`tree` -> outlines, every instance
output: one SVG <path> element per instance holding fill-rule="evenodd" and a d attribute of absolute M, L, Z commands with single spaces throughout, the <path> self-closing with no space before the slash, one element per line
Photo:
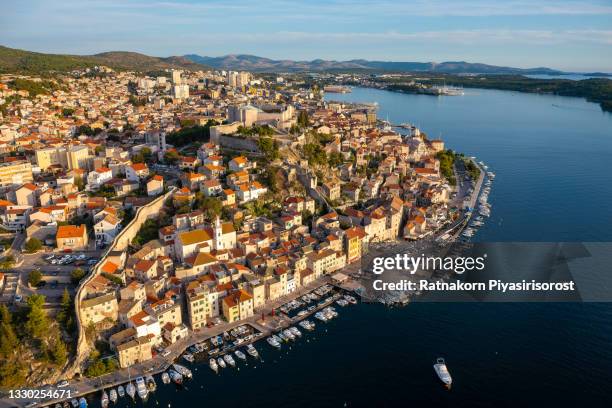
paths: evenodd
<path fill-rule="evenodd" d="M 74 182 L 75 186 L 77 186 L 78 190 L 81 191 L 85 188 L 85 183 L 82 177 L 78 176 L 76 176 Z"/>
<path fill-rule="evenodd" d="M 299 111 L 297 121 L 298 125 L 303 128 L 307 127 L 309 124 L 309 117 L 307 112 L 308 111 L 303 110 Z"/>
<path fill-rule="evenodd" d="M 66 346 L 59 336 L 56 335 L 54 343 L 50 351 L 50 356 L 52 361 L 59 366 L 63 366 L 67 360 L 67 351 Z"/>
<path fill-rule="evenodd" d="M 19 343 L 13 327 L 11 314 L 5 304 L 0 304 L 0 360 L 6 359 L 14 353 Z"/>
<path fill-rule="evenodd" d="M 39 239 L 32 237 L 25 243 L 25 250 L 29 253 L 33 253 L 41 249 L 42 247 L 42 243 Z"/>
<path fill-rule="evenodd" d="M 257 145 L 259 149 L 264 155 L 268 161 L 272 161 L 280 157 L 279 152 L 279 147 L 277 141 L 269 137 L 260 137 L 257 142 Z"/>
<path fill-rule="evenodd" d="M 67 331 L 71 331 L 68 325 L 72 318 L 73 304 L 72 300 L 68 291 L 67 288 L 65 288 L 61 299 L 60 310 L 57 315 L 57 320 Z"/>
<path fill-rule="evenodd" d="M 205 197 L 198 203 L 198 207 L 203 211 L 205 215 L 209 220 L 213 220 L 221 214 L 223 206 L 221 201 L 217 198 L 213 197 Z"/>
<path fill-rule="evenodd" d="M 338 152 L 333 152 L 329 154 L 328 159 L 328 163 L 331 168 L 334 168 L 339 166 L 343 164 L 344 160 L 344 158 L 342 154 Z"/>
<path fill-rule="evenodd" d="M 28 276 L 28 281 L 29 285 L 35 287 L 39 285 L 41 283 L 42 279 L 42 274 L 40 270 L 35 269 L 30 272 Z"/>
<path fill-rule="evenodd" d="M 179 153 L 175 150 L 169 150 L 165 153 L 164 157 L 164 161 L 172 165 L 176 164 L 180 159 L 180 157 Z"/>
<path fill-rule="evenodd" d="M 80 268 L 75 268 L 71 273 L 71 280 L 74 285 L 78 284 L 85 275 L 85 272 Z"/>
<path fill-rule="evenodd" d="M 25 324 L 25 329 L 29 336 L 35 339 L 42 339 L 46 336 L 49 326 L 48 318 L 43 308 L 45 300 L 44 295 L 34 294 L 27 299 L 29 310 L 27 314 L 27 320 Z"/>

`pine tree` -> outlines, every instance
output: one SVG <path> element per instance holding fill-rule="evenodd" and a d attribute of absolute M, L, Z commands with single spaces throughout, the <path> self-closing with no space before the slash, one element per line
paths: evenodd
<path fill-rule="evenodd" d="M 66 347 L 64 343 L 59 336 L 56 336 L 54 344 L 51 350 L 50 349 L 51 354 L 51 358 L 54 363 L 60 366 L 62 366 L 66 363 L 67 359 L 67 352 Z"/>
<path fill-rule="evenodd" d="M 18 339 L 13 328 L 11 314 L 6 305 L 2 304 L 0 307 L 0 355 L 4 360 L 9 356 L 14 353 L 18 345 Z"/>
<path fill-rule="evenodd" d="M 49 326 L 49 321 L 43 307 L 45 301 L 45 297 L 41 295 L 36 294 L 30 296 L 27 301 L 29 307 L 29 311 L 27 315 L 27 320 L 25 326 L 26 331 L 31 338 L 36 339 L 42 339 L 46 336 Z"/>

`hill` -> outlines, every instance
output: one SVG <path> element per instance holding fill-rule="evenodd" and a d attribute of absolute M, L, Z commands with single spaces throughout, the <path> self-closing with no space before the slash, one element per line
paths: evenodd
<path fill-rule="evenodd" d="M 276 72 L 281 71 L 315 71 L 338 70 L 368 70 L 406 72 L 434 72 L 452 74 L 472 74 L 476 73 L 483 74 L 559 74 L 563 72 L 543 67 L 526 69 L 497 66 L 479 63 L 471 63 L 463 61 L 452 61 L 439 63 L 431 62 L 405 62 L 383 61 L 372 61 L 360 59 L 341 61 L 317 59 L 310 61 L 278 60 L 243 54 L 233 54 L 220 57 L 208 57 L 192 54 L 184 56 L 189 60 L 216 68 L 239 70 Z"/>
<path fill-rule="evenodd" d="M 173 56 L 165 58 L 148 56 L 141 53 L 116 51 L 84 56 L 76 55 L 50 54 L 32 52 L 0 46 L 0 73 L 15 73 L 38 74 L 55 71 L 64 72 L 76 69 L 92 67 L 98 65 L 105 65 L 117 70 L 148 71 L 170 68 L 192 70 L 206 70 L 210 68 L 181 56 Z"/>

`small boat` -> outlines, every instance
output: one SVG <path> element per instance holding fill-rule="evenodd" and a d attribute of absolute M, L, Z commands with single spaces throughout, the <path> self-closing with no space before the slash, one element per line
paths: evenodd
<path fill-rule="evenodd" d="M 198 352 L 198 350 L 195 345 L 188 347 L 188 349 L 189 353 L 194 354 Z"/>
<path fill-rule="evenodd" d="M 157 386 L 154 378 L 150 375 L 146 376 L 145 380 L 148 390 L 152 392 L 155 391 L 156 391 Z"/>
<path fill-rule="evenodd" d="M 317 312 L 315 315 L 315 318 L 324 322 L 325 322 L 329 319 L 321 312 Z"/>
<path fill-rule="evenodd" d="M 253 357 L 255 358 L 259 358 L 259 355 L 257 350 L 250 344 L 248 344 L 247 347 L 247 353 Z"/>
<path fill-rule="evenodd" d="M 143 377 L 140 377 L 136 378 L 136 386 L 137 392 L 139 396 L 142 400 L 146 399 L 148 395 L 148 389 L 147 389 L 145 381 Z"/>
<path fill-rule="evenodd" d="M 76 399 L 72 399 L 71 402 L 72 407 L 75 408 L 79 407 L 79 401 Z"/>
<path fill-rule="evenodd" d="M 120 384 L 117 388 L 117 392 L 119 397 L 124 397 L 125 395 L 125 390 L 123 386 L 121 385 Z"/>
<path fill-rule="evenodd" d="M 62 408 L 62 404 L 60 403 L 56 403 L 54 407 L 55 408 Z"/>
<path fill-rule="evenodd" d="M 105 390 L 103 390 L 101 396 L 101 407 L 103 408 L 107 408 L 109 404 L 109 399 L 108 395 Z"/>
<path fill-rule="evenodd" d="M 175 363 L 175 364 L 172 365 L 173 369 L 180 373 L 183 377 L 187 379 L 191 379 L 193 375 L 192 374 L 191 370 L 181 365 Z"/>
<path fill-rule="evenodd" d="M 272 346 L 276 348 L 280 348 L 281 346 L 280 342 L 274 337 L 276 336 L 272 336 L 267 338 L 267 342 Z"/>
<path fill-rule="evenodd" d="M 194 357 L 193 355 L 189 353 L 185 353 L 183 356 L 183 357 L 187 362 L 192 363 L 194 362 Z"/>
<path fill-rule="evenodd" d="M 109 398 L 111 402 L 115 403 L 117 400 L 118 394 L 117 396 L 117 391 L 113 388 L 111 388 L 109 392 Z"/>
<path fill-rule="evenodd" d="M 223 357 L 226 362 L 233 367 L 237 366 L 235 361 L 230 354 L 227 354 L 223 356 Z"/>
<path fill-rule="evenodd" d="M 242 360 L 246 360 L 246 356 L 242 351 L 238 350 L 237 349 L 234 353 L 238 358 Z"/>
<path fill-rule="evenodd" d="M 172 369 L 168 370 L 168 372 L 171 379 L 174 383 L 179 385 L 182 384 L 183 380 L 183 376 L 179 373 L 176 371 Z"/>
<path fill-rule="evenodd" d="M 132 382 L 131 382 L 127 384 L 126 389 L 127 394 L 132 398 L 135 398 L 136 390 L 136 388 Z"/>
<path fill-rule="evenodd" d="M 294 335 L 294 336 L 298 337 L 302 337 L 302 334 L 300 330 L 295 327 L 291 327 L 287 330 L 290 330 Z"/>
<path fill-rule="evenodd" d="M 452 383 L 452 378 L 446 366 L 444 358 L 439 358 L 436 360 L 436 364 L 433 366 L 436 373 L 440 379 L 445 385 L 448 388 L 450 388 Z"/>
<path fill-rule="evenodd" d="M 87 402 L 85 398 L 84 397 L 80 397 L 79 400 L 79 408 L 87 408 Z"/>
<path fill-rule="evenodd" d="M 281 333 L 290 340 L 294 341 L 296 337 L 289 329 L 286 329 Z"/>
<path fill-rule="evenodd" d="M 68 401 L 64 401 L 62 405 L 63 408 L 70 408 L 70 405 Z"/>
<path fill-rule="evenodd" d="M 222 360 L 224 359 L 220 357 L 217 359 L 218 365 L 222 368 L 226 368 L 227 366 L 224 360 Z"/>
<path fill-rule="evenodd" d="M 347 300 L 343 299 L 340 299 L 336 301 L 336 305 L 337 304 L 342 307 L 345 307 L 350 304 L 349 303 Z"/>
<path fill-rule="evenodd" d="M 209 365 L 212 370 L 216 372 L 214 373 L 218 373 L 218 366 L 216 360 L 213 358 L 212 357 L 209 361 Z"/>
<path fill-rule="evenodd" d="M 288 342 L 289 340 L 289 338 L 285 336 L 282 332 L 280 332 L 276 334 L 277 339 L 280 341 Z"/>
<path fill-rule="evenodd" d="M 215 349 L 212 349 L 208 351 L 208 355 L 211 356 L 218 353 L 219 351 L 219 349 L 217 348 L 213 348 Z"/>
<path fill-rule="evenodd" d="M 348 295 L 345 295 L 344 298 L 347 301 L 352 304 L 356 304 L 357 302 L 356 298 L 352 296 Z"/>
<path fill-rule="evenodd" d="M 163 384 L 169 384 L 171 381 L 169 374 L 167 372 L 163 372 L 161 376 L 161 377 Z"/>

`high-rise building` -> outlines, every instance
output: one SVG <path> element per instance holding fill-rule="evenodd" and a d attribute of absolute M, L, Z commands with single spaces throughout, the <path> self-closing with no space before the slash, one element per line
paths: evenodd
<path fill-rule="evenodd" d="M 0 163 L 0 186 L 5 186 L 24 183 L 33 181 L 32 167 L 29 161 L 23 161 L 16 161 Z"/>
<path fill-rule="evenodd" d="M 66 149 L 63 147 L 51 147 L 47 148 L 41 149 L 35 151 L 36 161 L 38 165 L 43 171 L 54 165 L 58 165 L 64 168 L 68 167 L 67 166 L 67 160 Z"/>
<path fill-rule="evenodd" d="M 172 70 L 172 82 L 174 85 L 178 85 L 181 84 L 181 71 L 179 70 Z"/>
<path fill-rule="evenodd" d="M 173 88 L 173 92 L 174 98 L 180 99 L 184 99 L 189 97 L 189 86 L 185 84 L 181 85 L 175 85 Z"/>
<path fill-rule="evenodd" d="M 67 165 L 68 169 L 87 169 L 90 156 L 88 147 L 84 145 L 77 145 L 75 146 L 71 146 L 67 151 Z"/>

